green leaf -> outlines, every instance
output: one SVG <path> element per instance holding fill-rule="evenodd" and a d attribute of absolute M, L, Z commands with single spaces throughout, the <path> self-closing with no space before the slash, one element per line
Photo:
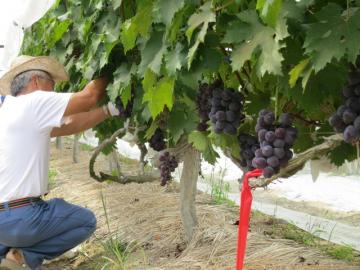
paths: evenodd
<path fill-rule="evenodd" d="M 186 116 L 186 112 L 182 109 L 184 108 L 179 108 L 179 106 L 177 106 L 177 108 L 172 110 L 169 117 L 168 122 L 168 128 L 172 136 L 175 145 L 177 142 L 184 133 L 190 119 L 189 120 Z"/>
<path fill-rule="evenodd" d="M 194 44 L 190 49 L 187 57 L 188 59 L 188 68 L 190 69 L 192 61 L 193 61 L 195 54 L 200 43 L 203 43 L 206 35 L 209 24 L 209 23 L 217 21 L 216 20 L 216 16 L 214 12 L 212 11 L 211 6 L 211 2 L 207 2 L 202 6 L 200 8 L 200 12 L 198 13 L 193 14 L 189 19 L 188 23 L 189 27 L 186 32 L 186 35 L 188 39 L 189 44 L 190 43 L 192 35 L 194 31 L 198 26 L 202 25 L 200 32 L 197 35 L 197 37 Z"/>
<path fill-rule="evenodd" d="M 131 98 L 131 86 L 130 84 L 124 88 L 121 89 L 121 93 L 120 94 L 121 100 L 124 106 L 125 107 L 126 107 Z"/>
<path fill-rule="evenodd" d="M 177 35 L 186 18 L 186 13 L 188 9 L 186 5 L 185 7 L 176 13 L 174 18 L 173 18 L 171 26 L 168 27 L 167 32 L 167 38 L 170 42 L 174 43 L 176 41 Z"/>
<path fill-rule="evenodd" d="M 166 66 L 167 70 L 171 76 L 175 75 L 177 71 L 181 69 L 182 66 L 185 59 L 185 57 L 183 53 L 182 52 L 183 46 L 179 43 L 177 43 L 176 48 L 172 51 L 168 52 L 165 57 Z"/>
<path fill-rule="evenodd" d="M 151 114 L 154 119 L 161 113 L 166 105 L 169 110 L 173 109 L 172 108 L 173 104 L 173 92 L 174 88 L 175 80 L 176 79 L 168 77 L 164 77 L 152 87 L 146 89 L 144 88 L 145 92 L 143 97 L 143 101 L 148 103 L 148 107 Z"/>
<path fill-rule="evenodd" d="M 308 64 L 310 59 L 308 58 L 303 60 L 293 68 L 291 69 L 289 73 L 290 77 L 289 81 L 290 87 L 294 87 L 298 79 L 302 72 L 306 67 Z"/>
<path fill-rule="evenodd" d="M 195 148 L 201 152 L 202 152 L 204 159 L 211 164 L 214 164 L 219 156 L 212 146 L 211 143 L 210 139 L 205 135 L 205 133 L 197 131 L 194 131 L 189 134 L 188 138 L 188 142 L 192 144 Z"/>
<path fill-rule="evenodd" d="M 71 20 L 67 20 L 69 19 L 60 22 L 56 21 L 55 20 L 53 24 L 54 26 L 51 30 L 51 34 L 47 39 L 48 43 L 48 47 L 51 48 L 56 44 L 68 30 L 71 24 L 72 24 Z"/>
<path fill-rule="evenodd" d="M 156 130 L 159 126 L 158 127 L 157 121 L 152 121 L 151 125 L 150 126 L 146 131 L 144 138 L 147 140 L 148 140 L 154 135 Z"/>
<path fill-rule="evenodd" d="M 124 22 L 121 28 L 121 41 L 124 47 L 124 49 L 125 53 L 131 49 L 135 46 L 135 42 L 138 34 L 136 30 L 136 26 L 130 19 Z"/>
<path fill-rule="evenodd" d="M 245 62 L 250 59 L 258 48 L 261 50 L 258 62 L 258 70 L 261 75 L 263 75 L 267 72 L 280 75 L 282 73 L 281 68 L 281 64 L 283 57 L 279 50 L 284 46 L 280 41 L 289 35 L 284 29 L 287 26 L 280 25 L 274 30 L 273 28 L 263 25 L 259 22 L 258 17 L 255 11 L 246 11 L 239 14 L 238 16 L 241 20 L 249 25 L 248 32 L 241 31 L 238 35 L 244 35 L 238 37 L 239 40 L 243 40 L 243 42 L 236 46 L 232 54 L 232 66 L 233 70 L 240 70 Z"/>
<path fill-rule="evenodd" d="M 147 69 L 144 75 L 144 78 L 142 82 L 143 87 L 145 92 L 147 91 L 151 91 L 151 89 L 154 85 L 156 82 L 156 74 L 155 74 L 149 69 Z"/>
<path fill-rule="evenodd" d="M 141 1 L 138 7 L 137 12 L 135 16 L 129 19 L 124 22 L 121 28 L 121 40 L 123 44 L 125 52 L 129 51 L 135 46 L 136 38 L 140 35 L 146 38 L 149 34 L 149 30 L 152 22 L 153 0 L 145 0 Z"/>
<path fill-rule="evenodd" d="M 208 144 L 208 146 L 206 150 L 203 153 L 204 160 L 213 165 L 216 163 L 217 158 L 219 158 L 219 154 L 216 152 L 211 144 Z"/>
<path fill-rule="evenodd" d="M 111 0 L 112 4 L 114 10 L 118 9 L 121 5 L 122 4 L 122 0 Z"/>
<path fill-rule="evenodd" d="M 228 26 L 224 37 L 222 41 L 224 43 L 240 43 L 244 41 L 249 36 L 249 32 L 251 32 L 251 26 L 248 24 L 237 19 L 232 21 L 231 21 Z"/>
<path fill-rule="evenodd" d="M 109 96 L 111 101 L 114 102 L 119 95 L 121 95 L 121 98 L 125 106 L 130 99 L 131 97 L 131 84 L 130 86 L 132 75 L 135 73 L 136 67 L 134 64 L 129 71 L 126 63 L 122 63 L 120 67 L 119 66 L 113 74 L 114 78 L 113 83 L 108 85 L 107 90 Z"/>
<path fill-rule="evenodd" d="M 153 2 L 153 0 L 143 0 L 139 2 L 137 10 L 137 13 L 134 19 L 134 23 L 137 25 L 137 29 L 142 37 L 148 37 L 149 35 L 149 30 L 152 23 Z"/>
<path fill-rule="evenodd" d="M 332 163 L 336 165 L 337 166 L 341 166 L 346 160 L 351 161 L 356 159 L 357 157 L 356 151 L 356 147 L 350 144 L 343 142 L 342 144 L 329 153 L 329 157 Z"/>
<path fill-rule="evenodd" d="M 282 5 L 282 0 L 257 0 L 257 4 L 256 9 L 261 10 L 261 18 L 262 16 L 264 22 L 273 27 L 275 27 L 277 23 L 281 9 Z"/>
<path fill-rule="evenodd" d="M 154 72 L 157 74 L 159 74 L 164 54 L 166 51 L 166 47 L 163 43 L 163 37 L 164 33 L 162 32 L 155 32 L 151 37 L 146 44 L 144 49 L 141 52 L 141 62 L 139 66 L 139 74 L 143 74 L 146 69 L 149 68 Z"/>
<path fill-rule="evenodd" d="M 174 17 L 175 13 L 181 9 L 184 5 L 184 0 L 157 0 L 156 5 L 155 3 L 155 8 L 158 12 L 162 22 L 168 27 L 169 27 Z"/>
<path fill-rule="evenodd" d="M 208 148 L 209 140 L 204 133 L 203 133 L 199 131 L 194 131 L 190 133 L 188 137 L 188 142 L 192 144 L 195 148 L 201 152 L 203 152 Z"/>
<path fill-rule="evenodd" d="M 307 25 L 306 38 L 304 44 L 305 52 L 312 57 L 311 58 L 313 71 L 317 72 L 323 68 L 334 59 L 339 60 L 345 55 L 350 62 L 354 62 L 360 53 L 360 19 L 359 21 L 360 11 L 358 9 L 343 13 L 342 7 L 334 3 L 330 3 L 314 15 L 317 20 L 317 22 Z"/>

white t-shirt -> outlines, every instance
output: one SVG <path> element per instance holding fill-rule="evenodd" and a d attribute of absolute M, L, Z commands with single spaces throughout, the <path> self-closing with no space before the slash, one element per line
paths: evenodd
<path fill-rule="evenodd" d="M 0 202 L 4 202 L 21 198 L 39 196 L 48 192 L 49 150 L 51 130 L 55 127 L 60 127 L 64 113 L 72 93 L 58 93 L 38 90 L 32 93 L 15 97 L 7 95 L 0 109 Z"/>

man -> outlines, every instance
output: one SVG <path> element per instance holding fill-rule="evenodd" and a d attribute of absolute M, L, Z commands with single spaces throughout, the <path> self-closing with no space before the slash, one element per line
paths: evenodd
<path fill-rule="evenodd" d="M 112 103 L 96 109 L 96 104 L 104 96 L 107 80 L 102 78 L 91 81 L 82 91 L 75 93 L 53 93 L 54 83 L 69 80 L 63 66 L 53 58 L 44 56 L 39 57 L 21 56 L 16 59 L 11 68 L 0 80 L 0 92 L 2 96 L 0 102 L 0 220 L 0 269 L 39 269 L 44 259 L 51 259 L 60 255 L 87 239 L 94 232 L 96 225 L 96 219 L 93 213 L 87 209 L 68 203 L 61 199 L 54 199 L 45 202 L 39 198 L 48 192 L 49 143 L 51 137 L 61 136 L 79 133 L 93 127 L 104 120 L 109 116 L 117 115 L 118 111 Z"/>

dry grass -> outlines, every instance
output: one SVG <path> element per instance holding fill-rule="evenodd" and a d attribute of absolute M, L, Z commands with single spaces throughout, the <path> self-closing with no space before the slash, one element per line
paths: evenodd
<path fill-rule="evenodd" d="M 109 227 L 113 235 L 120 233 L 124 242 L 135 242 L 141 247 L 141 251 L 145 253 L 148 260 L 137 260 L 135 256 L 128 269 L 148 269 L 152 270 L 161 269 L 235 269 L 235 264 L 237 233 L 237 226 L 232 225 L 237 219 L 238 209 L 223 205 L 210 205 L 209 196 L 199 193 L 197 197 L 197 211 L 199 226 L 192 241 L 186 246 L 184 240 L 184 235 L 179 210 L 179 193 L 176 185 L 165 188 L 160 187 L 158 183 L 130 184 L 124 186 L 114 183 L 108 183 L 100 184 L 89 178 L 87 168 L 89 153 L 82 152 L 79 164 L 71 164 L 71 150 L 65 148 L 61 153 L 53 148 L 53 156 L 52 167 L 58 169 L 57 186 L 51 196 L 61 196 L 70 201 L 91 208 L 96 214 L 98 218 L 98 228 L 92 241 L 103 240 L 110 236 L 101 200 L 101 191 L 103 192 L 110 222 Z M 332 259 L 319 250 L 300 245 L 291 240 L 273 239 L 265 235 L 262 229 L 256 228 L 253 223 L 252 231 L 249 235 L 245 269 L 252 270 L 262 269 L 266 270 L 295 269 L 323 270 L 342 269 L 360 269 L 359 265 Z M 77 261 L 70 265 L 52 269 L 92 269 L 79 266 Z M 105 160 L 99 160 L 98 166 L 106 167 Z M 132 171 L 136 170 L 136 166 L 125 168 Z M 95 262 L 99 263 L 98 256 Z"/>

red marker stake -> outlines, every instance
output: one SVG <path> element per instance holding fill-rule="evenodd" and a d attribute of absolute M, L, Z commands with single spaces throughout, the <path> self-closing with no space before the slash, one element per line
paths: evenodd
<path fill-rule="evenodd" d="M 246 248 L 246 244 L 250 218 L 252 199 L 252 195 L 251 190 L 249 186 L 249 178 L 261 176 L 263 172 L 260 168 L 246 173 L 243 182 L 241 194 L 240 214 L 238 230 L 237 259 L 236 270 L 243 270 L 243 265 Z"/>

